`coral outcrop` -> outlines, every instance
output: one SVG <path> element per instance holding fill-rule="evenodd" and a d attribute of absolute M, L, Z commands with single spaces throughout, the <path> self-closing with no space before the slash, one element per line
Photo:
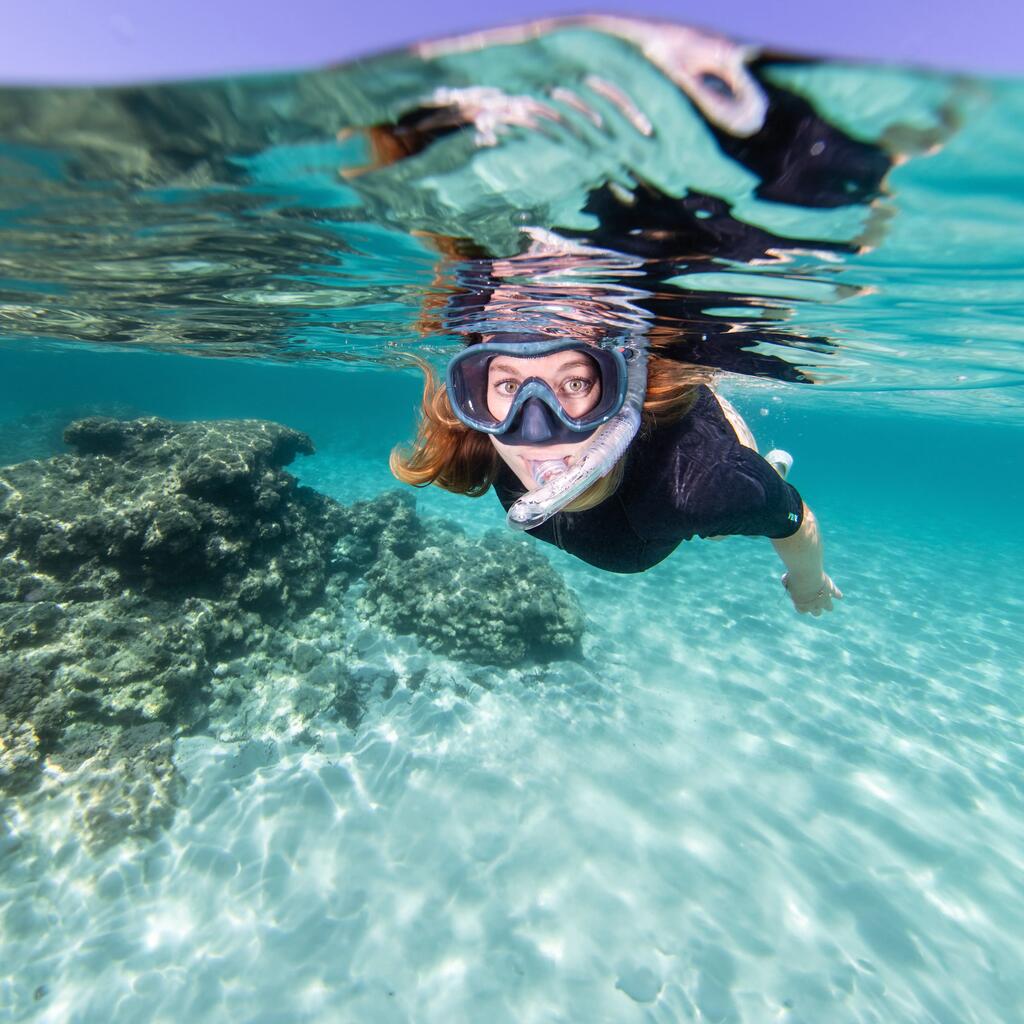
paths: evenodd
<path fill-rule="evenodd" d="M 370 666 L 363 657 L 370 648 L 422 644 L 428 651 L 500 667 L 572 654 L 578 649 L 583 617 L 569 589 L 527 542 L 495 533 L 473 541 L 452 526 L 420 519 L 410 494 L 394 492 L 346 507 L 299 484 L 283 467 L 314 449 L 307 435 L 266 421 L 172 422 L 164 419 L 91 417 L 73 422 L 63 436 L 72 453 L 0 468 L 0 788 L 12 792 L 34 788 L 45 765 L 52 780 L 87 774 L 81 805 L 84 830 L 100 843 L 158 827 L 172 812 L 178 782 L 170 755 L 175 737 L 204 729 L 241 739 L 270 730 L 301 737 L 318 715 L 356 724 L 368 700 L 387 695 L 403 680 L 394 670 Z"/>
<path fill-rule="evenodd" d="M 329 572 L 330 551 L 337 534 L 335 504 L 306 489 L 299 489 L 282 467 L 313 448 L 309 437 L 275 424 L 247 421 L 178 424 L 156 418 L 123 421 L 97 417 L 74 422 L 65 432 L 65 442 L 78 454 L 9 467 L 0 478 L 0 528 L 4 529 L 5 568 L 0 600 L 24 600 L 28 591 L 37 591 L 36 600 L 96 600 L 117 595 L 127 587 L 148 595 L 180 598 L 187 596 L 235 600 L 246 608 L 293 610 L 319 597 Z"/>
<path fill-rule="evenodd" d="M 205 719 L 213 662 L 258 644 L 265 625 L 312 606 L 323 594 L 340 525 L 336 504 L 297 485 L 282 467 L 313 447 L 308 437 L 275 424 L 247 421 L 178 424 L 155 418 L 124 421 L 94 416 L 71 424 L 63 437 L 74 454 L 9 466 L 0 473 L 0 776 L 10 789 L 33 785 L 44 761 L 56 772 L 73 772 L 85 763 L 125 780 L 124 801 L 147 813 L 113 812 L 113 820 L 146 829 L 166 811 L 167 801 L 150 801 L 131 791 L 171 777 L 169 740 Z M 98 801 L 107 813 L 117 800 Z"/>
<path fill-rule="evenodd" d="M 406 547 L 384 547 L 366 574 L 366 590 L 359 603 L 361 612 L 395 632 L 414 634 L 431 650 L 473 662 L 506 666 L 516 664 L 528 657 L 539 660 L 576 654 L 583 631 L 582 613 L 574 595 L 527 539 L 491 530 L 479 540 L 470 540 L 458 529 L 440 527 L 433 530 L 423 544 L 411 551 Z"/>

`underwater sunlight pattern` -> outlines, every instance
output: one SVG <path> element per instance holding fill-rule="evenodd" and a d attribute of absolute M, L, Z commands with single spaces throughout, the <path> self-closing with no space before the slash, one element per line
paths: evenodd
<path fill-rule="evenodd" d="M 0 89 L 0 1021 L 51 1022 L 715 1022 L 719 1024 L 988 1024 L 1024 1020 L 1024 754 L 1022 557 L 1024 84 L 790 57 L 676 25 L 601 15 L 564 17 L 429 43 L 340 67 L 294 74 L 114 89 Z M 540 361 L 575 352 L 583 413 L 538 370 L 503 414 L 478 395 L 527 343 Z M 686 447 L 712 440 L 748 487 L 762 487 L 775 516 L 688 504 L 716 473 Z M 587 488 L 529 532 L 504 525 L 542 472 Z M 827 583 L 802 601 L 786 542 L 821 524 Z M 660 473 L 682 482 L 674 534 L 643 504 Z M 627 453 L 586 472 L 588 453 L 620 433 Z M 467 373 L 433 397 L 430 388 L 459 353 Z"/>

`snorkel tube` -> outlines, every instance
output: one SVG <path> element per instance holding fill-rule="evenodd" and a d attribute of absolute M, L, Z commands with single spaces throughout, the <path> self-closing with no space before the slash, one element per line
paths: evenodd
<path fill-rule="evenodd" d="M 512 529 L 523 531 L 538 527 L 583 493 L 595 482 L 608 474 L 623 455 L 639 430 L 647 382 L 647 340 L 639 339 L 631 344 L 634 354 L 628 365 L 626 396 L 621 410 L 607 422 L 573 465 L 567 469 L 562 461 L 541 462 L 535 469 L 535 478 L 540 487 L 517 500 L 508 511 L 506 521 Z"/>

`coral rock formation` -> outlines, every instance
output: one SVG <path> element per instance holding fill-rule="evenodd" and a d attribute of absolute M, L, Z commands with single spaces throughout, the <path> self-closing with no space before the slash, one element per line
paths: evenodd
<path fill-rule="evenodd" d="M 359 603 L 360 611 L 396 632 L 416 635 L 428 648 L 454 657 L 485 664 L 513 665 L 528 657 L 539 659 L 570 656 L 577 651 L 583 628 L 582 612 L 572 593 L 528 541 L 494 530 L 474 542 L 455 529 L 435 529 L 423 546 L 411 551 L 402 547 L 386 547 L 366 574 L 367 588 Z"/>
<path fill-rule="evenodd" d="M 417 516 L 411 495 L 395 492 L 347 507 L 298 484 L 282 467 L 314 449 L 307 435 L 264 421 L 173 422 L 155 417 L 131 420 L 91 417 L 71 423 L 63 436 L 72 453 L 0 469 L 0 788 L 11 792 L 35 787 L 45 765 L 52 779 L 86 772 L 90 783 L 80 791 L 83 830 L 96 842 L 114 841 L 126 833 L 151 831 L 171 815 L 178 782 L 171 758 L 174 738 L 230 719 L 226 732 L 240 738 L 282 725 L 301 735 L 310 718 L 330 712 L 354 725 L 367 701 L 393 690 L 398 677 L 360 662 L 360 646 L 399 643 L 387 636 L 406 633 L 437 653 L 497 666 L 572 654 L 578 649 L 583 618 L 572 594 L 542 558 L 522 541 L 496 534 L 474 542 L 448 525 L 429 524 Z M 360 631 L 353 641 L 346 635 L 354 621 Z M 294 705 L 282 715 L 282 692 Z"/>
<path fill-rule="evenodd" d="M 274 424 L 252 421 L 177 424 L 154 418 L 126 421 L 95 417 L 74 422 L 65 433 L 65 442 L 77 453 L 8 467 L 0 475 L 0 781 L 13 789 L 33 784 L 43 760 L 55 771 L 71 772 L 87 761 L 95 771 L 102 765 L 125 781 L 124 801 L 150 807 L 145 799 L 132 797 L 128 779 L 144 779 L 143 788 L 171 777 L 170 738 L 200 723 L 206 714 L 213 661 L 256 643 L 265 624 L 312 606 L 323 593 L 340 524 L 335 503 L 301 487 L 282 469 L 297 453 L 313 451 L 307 436 Z M 124 818 L 143 830 L 158 822 L 166 806 L 141 814 L 111 812 L 112 800 L 95 801 L 87 818 L 95 824 Z"/>

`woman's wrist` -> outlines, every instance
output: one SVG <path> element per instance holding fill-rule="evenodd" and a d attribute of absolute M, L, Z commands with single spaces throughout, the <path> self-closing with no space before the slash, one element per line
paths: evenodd
<path fill-rule="evenodd" d="M 799 603 L 804 603 L 823 595 L 828 587 L 828 578 L 822 568 L 809 571 L 790 571 L 784 574 L 782 578 L 783 585 L 792 598 Z"/>

